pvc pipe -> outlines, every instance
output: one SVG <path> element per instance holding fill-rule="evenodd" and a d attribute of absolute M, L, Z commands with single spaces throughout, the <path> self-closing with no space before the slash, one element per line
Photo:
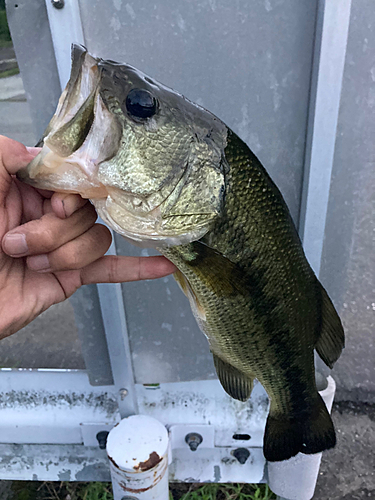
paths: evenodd
<path fill-rule="evenodd" d="M 130 498 L 136 500 L 168 500 L 169 496 L 168 469 L 168 446 L 169 442 L 168 433 L 164 425 L 154 418 L 143 415 L 135 415 L 124 419 L 111 430 L 108 436 L 106 449 L 110 464 L 114 500 L 121 500 Z"/>
<path fill-rule="evenodd" d="M 272 491 L 277 495 L 279 500 L 285 499 L 292 500 L 309 500 L 313 497 L 319 470 L 322 453 L 308 455 L 300 453 L 290 459 L 280 462 L 268 462 L 268 483 Z M 330 375 L 328 378 L 328 387 L 324 390 L 319 392 L 326 405 L 329 412 L 331 412 L 336 386 L 333 379 Z"/>

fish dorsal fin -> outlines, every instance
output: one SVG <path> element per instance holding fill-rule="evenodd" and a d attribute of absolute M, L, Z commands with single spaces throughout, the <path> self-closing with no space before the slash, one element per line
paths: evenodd
<path fill-rule="evenodd" d="M 321 332 L 315 346 L 317 352 L 326 365 L 332 368 L 334 363 L 337 361 L 345 345 L 344 331 L 339 317 L 327 293 L 324 288 L 320 286 L 322 297 L 322 317 Z"/>
<path fill-rule="evenodd" d="M 248 377 L 231 365 L 222 360 L 221 358 L 214 354 L 213 355 L 214 363 L 218 377 L 225 391 L 233 398 L 242 401 L 246 401 L 250 397 L 253 386 L 253 378 Z"/>

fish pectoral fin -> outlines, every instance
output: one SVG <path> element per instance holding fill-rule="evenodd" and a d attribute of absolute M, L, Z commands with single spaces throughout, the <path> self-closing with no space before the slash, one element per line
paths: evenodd
<path fill-rule="evenodd" d="M 184 248 L 180 248 L 179 251 L 186 263 L 198 278 L 211 290 L 220 297 L 224 296 L 249 295 L 249 285 L 246 274 L 237 263 L 231 261 L 227 257 L 200 241 L 194 241 Z"/>
<path fill-rule="evenodd" d="M 317 352 L 326 365 L 332 368 L 334 363 L 337 361 L 345 345 L 344 331 L 339 317 L 329 297 L 324 288 L 320 286 L 322 297 L 322 322 L 320 335 L 316 343 L 315 348 Z"/>
<path fill-rule="evenodd" d="M 185 295 L 188 297 L 189 290 L 189 285 L 187 281 L 182 272 L 177 269 L 174 273 L 173 275 L 176 281 Z"/>
<path fill-rule="evenodd" d="M 173 276 L 183 292 L 189 300 L 193 312 L 199 320 L 204 321 L 206 320 L 206 315 L 205 311 L 198 298 L 196 294 L 188 281 L 181 271 L 177 270 Z"/>
<path fill-rule="evenodd" d="M 244 374 L 237 369 L 214 354 L 213 355 L 214 363 L 219 380 L 225 391 L 233 398 L 245 402 L 250 396 L 252 391 L 254 379 Z"/>

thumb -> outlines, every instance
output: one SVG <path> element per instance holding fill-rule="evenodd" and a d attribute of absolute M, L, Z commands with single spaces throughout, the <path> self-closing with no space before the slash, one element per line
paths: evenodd
<path fill-rule="evenodd" d="M 38 151 L 30 147 L 30 151 L 22 144 L 16 141 L 0 135 L 0 205 L 3 205 L 11 183 L 11 175 L 16 173 L 21 168 L 26 166 L 36 155 Z"/>

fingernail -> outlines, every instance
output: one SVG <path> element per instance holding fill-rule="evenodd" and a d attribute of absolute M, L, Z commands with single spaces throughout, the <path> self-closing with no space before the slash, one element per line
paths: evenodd
<path fill-rule="evenodd" d="M 27 264 L 29 268 L 35 271 L 45 271 L 43 272 L 50 270 L 50 265 L 48 257 L 45 253 L 40 255 L 28 257 Z"/>
<path fill-rule="evenodd" d="M 30 147 L 26 146 L 27 151 L 34 156 L 36 156 L 41 150 L 41 148 L 37 147 Z"/>
<path fill-rule="evenodd" d="M 12 256 L 20 256 L 28 252 L 28 248 L 25 235 L 21 233 L 10 233 L 5 236 L 3 242 L 3 248 L 6 253 Z"/>

